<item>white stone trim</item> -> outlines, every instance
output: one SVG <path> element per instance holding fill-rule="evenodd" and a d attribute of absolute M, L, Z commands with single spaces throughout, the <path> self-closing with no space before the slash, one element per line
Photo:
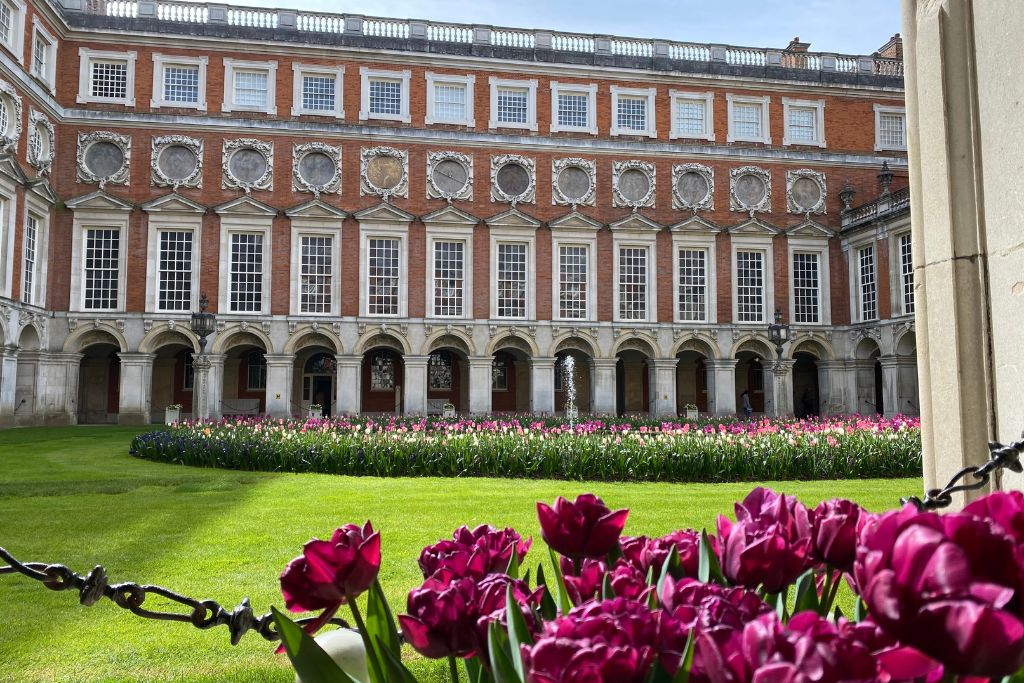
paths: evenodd
<path fill-rule="evenodd" d="M 0 294 L 10 298 L 13 290 L 14 241 L 17 221 L 15 208 L 17 195 L 15 185 L 5 176 L 0 176 L 0 220 L 0 244 L 2 248 L 0 264 Z"/>
<path fill-rule="evenodd" d="M 290 315 L 314 317 L 335 317 L 340 316 L 342 240 L 342 218 L 307 218 L 293 217 L 291 221 L 290 305 L 289 303 Z M 301 246 L 302 236 L 332 237 L 332 262 L 331 275 L 332 279 L 330 312 L 324 313 L 300 312 Z"/>
<path fill-rule="evenodd" d="M 658 318 L 657 301 L 657 231 L 613 231 L 613 321 L 625 323 L 656 323 Z M 620 248 L 641 248 L 647 250 L 647 274 L 646 281 L 647 295 L 645 304 L 646 316 L 642 319 L 624 319 L 620 317 Z"/>
<path fill-rule="evenodd" d="M 272 217 L 264 216 L 250 216 L 224 214 L 220 216 L 220 232 L 218 312 L 225 315 L 250 316 L 269 315 L 271 307 L 273 259 L 272 236 Z M 263 234 L 262 298 L 260 311 L 230 311 L 230 235 L 241 233 L 259 233 Z"/>
<path fill-rule="evenodd" d="M 551 114 L 551 121 L 550 132 L 581 132 L 593 135 L 598 135 L 596 103 L 596 94 L 598 87 L 597 83 L 583 84 L 558 82 L 553 80 L 550 84 L 551 96 L 550 104 Z M 582 94 L 587 96 L 588 122 L 585 127 L 565 126 L 558 124 L 558 99 L 560 94 Z"/>
<path fill-rule="evenodd" d="M 374 120 L 392 120 L 411 124 L 410 103 L 410 91 L 411 70 L 390 70 L 374 69 L 366 67 L 360 67 L 361 88 L 359 121 Z M 370 81 L 375 79 L 401 81 L 401 96 L 400 113 L 396 115 L 375 113 L 370 113 Z"/>
<path fill-rule="evenodd" d="M 770 116 L 769 118 L 770 96 L 747 96 L 728 93 L 726 95 L 727 102 L 728 130 L 726 142 L 737 142 L 737 141 L 762 143 L 767 145 L 771 145 Z M 761 137 L 742 137 L 734 133 L 734 104 L 756 104 L 761 105 Z"/>
<path fill-rule="evenodd" d="M 389 225 L 376 223 L 364 224 L 360 222 L 359 231 L 359 307 L 360 315 L 373 318 L 388 319 L 406 318 L 408 314 L 408 289 L 409 281 L 408 258 L 408 224 L 398 223 Z M 394 315 L 369 314 L 368 309 L 368 241 L 373 238 L 397 239 L 399 243 L 399 300 L 398 313 Z"/>
<path fill-rule="evenodd" d="M 913 249 L 913 241 L 909 223 L 892 227 L 888 235 L 890 299 L 891 303 L 890 309 L 891 313 L 890 318 L 895 318 L 905 316 L 913 316 L 916 312 L 907 312 L 903 292 L 903 282 L 901 256 L 899 243 L 902 237 L 911 235 L 911 245 Z M 916 307 L 916 291 L 915 293 L 915 309 Z"/>
<path fill-rule="evenodd" d="M 507 128 L 512 129 L 522 129 L 536 132 L 538 128 L 537 119 L 537 79 L 504 79 L 491 76 L 489 80 L 489 118 L 488 125 L 489 129 Z M 527 123 L 500 122 L 497 119 L 497 103 L 499 87 L 525 89 L 527 93 Z"/>
<path fill-rule="evenodd" d="M 505 321 L 536 320 L 536 237 L 534 228 L 522 229 L 489 227 L 490 253 L 490 318 Z M 503 243 L 510 244 L 520 243 L 526 245 L 526 313 L 525 317 L 498 316 L 497 298 L 498 294 L 498 245 Z"/>
<path fill-rule="evenodd" d="M 597 321 L 597 239 L 596 232 L 592 230 L 574 230 L 556 229 L 551 231 L 551 257 L 552 301 L 551 321 L 575 322 L 580 323 Z M 560 314 L 560 249 L 564 246 L 584 246 L 588 249 L 587 260 L 588 273 L 587 290 L 587 309 L 585 318 L 562 318 Z"/>
<path fill-rule="evenodd" d="M 34 297 L 28 304 L 42 307 L 46 305 L 48 268 L 48 252 L 50 232 L 50 206 L 39 196 L 31 192 L 26 194 L 25 219 L 31 213 L 37 220 L 36 253 L 36 271 L 34 275 Z M 24 238 L 22 252 L 19 257 L 24 265 Z M 22 286 L 24 283 L 24 273 L 22 273 Z M 22 289 L 22 301 L 24 298 L 24 293 Z"/>
<path fill-rule="evenodd" d="M 162 107 L 195 109 L 199 111 L 207 111 L 206 89 L 208 56 L 190 57 L 174 55 L 163 55 L 155 52 L 152 56 L 153 64 L 153 86 L 151 102 L 151 107 L 157 109 Z M 172 102 L 163 99 L 164 91 L 164 72 L 166 66 L 179 66 L 198 67 L 198 94 L 196 103 Z"/>
<path fill-rule="evenodd" d="M 475 127 L 474 99 L 475 81 L 475 75 L 462 75 L 440 74 L 427 71 L 425 75 L 426 87 L 426 100 L 425 125 L 438 124 L 461 125 L 471 128 Z M 460 85 L 464 87 L 466 95 L 465 102 L 465 115 L 462 120 L 447 120 L 439 119 L 435 114 L 435 87 L 439 84 Z"/>
<path fill-rule="evenodd" d="M 873 104 L 875 136 L 875 143 L 874 147 L 875 151 L 883 151 L 887 150 L 902 151 L 907 151 L 907 139 L 908 135 L 906 111 L 904 107 L 882 105 L 878 104 Z M 904 145 L 900 146 L 888 146 L 882 143 L 881 137 L 880 114 L 900 114 L 903 118 L 903 131 Z"/>
<path fill-rule="evenodd" d="M 787 284 L 789 315 L 790 324 L 795 327 L 805 327 L 814 328 L 831 325 L 831 304 L 829 251 L 829 239 L 823 236 L 821 238 L 803 237 L 787 237 L 787 260 L 789 275 L 789 280 Z M 817 254 L 819 267 L 818 278 L 819 283 L 818 294 L 819 321 L 815 323 L 796 323 L 795 296 L 794 260 L 794 253 L 810 253 Z"/>
<path fill-rule="evenodd" d="M 734 324 L 743 325 L 753 325 L 768 324 L 773 318 L 775 308 L 774 289 L 774 256 L 772 235 L 766 235 L 761 236 L 732 234 L 731 239 L 731 260 L 732 284 L 731 288 L 732 306 L 732 320 Z M 762 315 L 762 319 L 758 321 L 746 321 L 740 322 L 738 318 L 738 280 L 737 251 L 760 251 L 763 255 L 764 279 Z"/>
<path fill-rule="evenodd" d="M 717 240 L 714 234 L 703 235 L 680 233 L 674 233 L 672 238 L 673 322 L 680 324 L 717 324 Z M 706 311 L 704 320 L 682 320 L 679 308 L 679 282 L 680 278 L 679 253 L 681 249 L 705 251 L 705 281 Z"/>
<path fill-rule="evenodd" d="M 148 214 L 148 227 L 146 281 L 146 311 L 183 315 L 198 309 L 200 280 L 202 237 L 202 213 L 173 213 L 153 212 Z M 188 310 L 167 310 L 159 308 L 159 233 L 166 231 L 192 232 L 192 255 L 191 300 Z"/>
<path fill-rule="evenodd" d="M 129 221 L 129 212 L 124 210 L 113 210 L 101 211 L 75 209 L 73 220 L 73 242 L 72 246 L 70 312 L 120 312 L 125 310 L 126 287 L 127 285 L 126 270 L 128 246 L 130 234 Z M 85 281 L 85 270 L 83 262 L 83 252 L 85 245 L 84 232 L 89 229 L 119 229 L 118 303 L 115 309 L 88 309 L 84 308 Z"/>
<path fill-rule="evenodd" d="M 669 139 L 695 139 L 713 142 L 715 138 L 714 119 L 714 91 L 703 92 L 683 91 L 673 89 L 669 91 L 671 107 L 670 115 L 671 117 Z M 705 130 L 700 134 L 682 132 L 677 127 L 678 104 L 683 100 L 694 102 L 703 102 L 705 109 Z"/>
<path fill-rule="evenodd" d="M 49 32 L 36 15 L 33 19 L 33 27 L 30 59 L 28 69 L 31 76 L 43 84 L 52 95 L 56 95 L 56 69 L 58 42 L 56 38 Z M 41 75 L 34 73 L 34 61 L 37 36 L 42 38 L 47 44 L 46 50 L 47 54 L 44 60 L 45 68 L 45 73 Z"/>
<path fill-rule="evenodd" d="M 473 226 L 436 228 L 428 225 L 426 232 L 426 261 L 425 318 L 468 320 L 474 319 L 473 274 L 473 234 L 474 230 Z M 463 281 L 462 296 L 463 312 L 462 316 L 446 315 L 440 315 L 435 312 L 433 288 L 435 262 L 434 253 L 434 246 L 435 242 L 460 242 L 464 243 L 463 262 Z"/>
<path fill-rule="evenodd" d="M 872 230 L 849 240 L 842 245 L 842 249 L 846 252 L 848 273 L 850 316 L 851 323 L 855 324 L 859 323 L 880 322 L 880 317 L 865 320 L 862 316 L 861 299 L 861 288 L 859 258 L 859 252 L 869 246 L 874 249 L 874 262 L 876 297 L 876 311 L 880 314 L 880 291 L 878 275 L 879 255 L 879 246 L 876 232 Z M 890 290 L 892 289 L 890 280 Z"/>
<path fill-rule="evenodd" d="M 783 123 L 784 129 L 783 146 L 793 145 L 826 147 L 824 116 L 825 101 L 821 99 L 815 100 L 805 100 L 782 97 L 783 109 Z M 813 109 L 815 114 L 815 126 L 816 138 L 810 141 L 800 140 L 794 140 L 789 137 L 790 125 L 790 110 L 795 109 Z"/>
<path fill-rule="evenodd" d="M 224 69 L 224 85 L 223 102 L 221 108 L 222 113 L 228 113 L 236 111 L 251 111 L 276 115 L 277 111 L 276 103 L 277 61 L 247 61 L 224 57 L 223 61 Z M 235 77 L 237 71 L 265 71 L 267 75 L 267 103 L 265 107 L 260 107 L 234 104 L 234 87 Z"/>
<path fill-rule="evenodd" d="M 0 41 L 0 46 L 9 51 L 18 63 L 24 65 L 24 45 L 26 6 L 23 0 L 2 0 L 11 7 L 11 37 L 9 41 Z"/>
<path fill-rule="evenodd" d="M 293 100 L 291 112 L 292 116 L 308 115 L 333 117 L 340 119 L 344 119 L 343 95 L 345 66 L 327 67 L 323 66 L 298 63 L 293 63 L 292 67 L 293 73 Z M 333 76 L 335 85 L 335 102 L 333 110 L 308 110 L 303 108 L 303 79 L 305 75 L 316 76 Z"/>
<path fill-rule="evenodd" d="M 81 47 L 79 51 L 79 92 L 76 101 L 80 103 L 102 103 L 119 104 L 128 107 L 135 106 L 135 69 L 137 57 L 137 51 L 122 52 L 97 50 Z M 92 97 L 91 92 L 91 71 L 92 64 L 97 61 L 125 62 L 126 66 L 126 95 L 125 99 L 104 97 Z"/>
<path fill-rule="evenodd" d="M 610 85 L 611 99 L 611 117 L 610 136 L 645 136 L 651 138 L 657 138 L 655 103 L 656 101 L 657 88 L 630 88 Z M 618 102 L 620 97 L 641 97 L 646 98 L 646 114 L 645 118 L 646 128 L 642 131 L 618 127 Z"/>

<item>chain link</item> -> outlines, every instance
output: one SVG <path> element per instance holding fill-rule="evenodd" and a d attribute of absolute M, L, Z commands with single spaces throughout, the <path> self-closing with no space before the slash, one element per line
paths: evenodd
<path fill-rule="evenodd" d="M 80 604 L 91 607 L 105 597 L 123 609 L 146 619 L 182 622 L 203 630 L 223 625 L 228 627 L 231 645 L 236 645 L 247 632 L 255 631 L 267 641 L 276 641 L 280 639 L 272 613 L 256 616 L 247 597 L 230 612 L 214 600 L 197 600 L 159 586 L 130 583 L 110 584 L 104 567 L 97 565 L 85 576 L 76 573 L 64 565 L 33 562 L 21 562 L 5 549 L 0 546 L 0 559 L 7 562 L 9 566 L 0 566 L 0 575 L 19 573 L 27 577 L 38 581 L 51 590 L 57 591 L 74 590 L 78 592 Z M 188 612 L 161 611 L 143 606 L 149 596 L 156 596 L 186 607 Z M 343 619 L 335 617 L 326 622 L 345 628 L 351 628 Z M 308 617 L 296 620 L 300 626 L 313 621 L 318 617 Z"/>
<path fill-rule="evenodd" d="M 900 499 L 904 505 L 908 503 L 915 505 L 920 511 L 943 509 L 953 504 L 953 494 L 986 488 L 990 482 L 992 474 L 998 470 L 1005 469 L 1018 473 L 1024 471 L 1020 458 L 1024 448 L 1024 439 L 1005 445 L 995 442 L 989 442 L 990 460 L 981 466 L 968 466 L 957 472 L 942 489 L 931 489 L 926 492 L 923 500 L 918 497 Z M 973 476 L 973 481 L 964 481 Z"/>

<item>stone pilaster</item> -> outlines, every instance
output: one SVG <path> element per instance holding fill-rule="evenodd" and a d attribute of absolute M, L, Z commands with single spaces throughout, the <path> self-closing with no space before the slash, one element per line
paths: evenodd
<path fill-rule="evenodd" d="M 18 359 L 19 349 L 15 346 L 5 346 L 0 351 L 0 426 L 10 426 L 14 424 L 14 414 L 17 407 L 16 398 Z"/>
<path fill-rule="evenodd" d="M 210 362 L 208 391 L 208 407 L 210 419 L 219 420 L 223 415 L 223 399 L 225 354 L 207 354 L 206 357 Z"/>
<path fill-rule="evenodd" d="M 117 353 L 120 360 L 120 378 L 118 424 L 127 425 L 150 424 L 150 415 L 152 380 L 152 370 L 155 354 L 141 353 L 123 353 Z"/>
<path fill-rule="evenodd" d="M 276 418 L 284 418 L 291 417 L 293 413 L 291 402 L 292 384 L 295 358 L 295 354 L 266 354 L 267 372 L 266 395 L 266 413 L 270 416 Z"/>
<path fill-rule="evenodd" d="M 735 373 L 737 360 L 730 358 L 728 359 L 707 359 L 705 362 L 708 374 L 708 383 L 709 401 L 708 412 L 714 415 L 721 416 L 735 415 L 736 409 Z"/>
<path fill-rule="evenodd" d="M 489 414 L 492 409 L 491 401 L 492 397 L 492 356 L 473 356 L 468 358 L 469 364 L 469 411 L 474 414 Z"/>
<path fill-rule="evenodd" d="M 361 409 L 361 386 L 363 357 L 359 355 L 344 355 L 340 354 L 335 356 L 337 366 L 335 412 L 339 414 L 353 415 L 359 413 Z"/>
<path fill-rule="evenodd" d="M 670 358 L 668 359 L 649 359 L 648 362 L 651 369 L 651 378 L 650 385 L 655 389 L 652 393 L 650 404 L 650 411 L 652 415 L 667 416 L 676 416 L 676 372 L 678 364 L 678 358 Z"/>
<path fill-rule="evenodd" d="M 592 412 L 597 415 L 616 414 L 616 370 L 618 359 L 614 358 L 597 358 L 592 360 L 594 369 L 594 380 L 592 394 Z"/>
<path fill-rule="evenodd" d="M 404 370 L 403 405 L 403 413 L 411 415 L 418 415 L 425 414 L 427 409 L 427 368 L 429 356 L 403 356 Z"/>
<path fill-rule="evenodd" d="M 766 405 L 767 414 L 774 416 L 786 416 L 794 414 L 793 405 L 792 372 L 795 361 L 790 359 L 778 359 L 772 362 L 771 371 L 772 385 L 771 389 L 772 403 L 770 410 Z"/>
<path fill-rule="evenodd" d="M 848 405 L 848 399 L 844 392 L 846 371 L 844 361 L 836 361 L 817 361 L 818 375 L 819 411 L 823 416 L 853 412 L 852 408 Z"/>
<path fill-rule="evenodd" d="M 193 374 L 193 419 L 202 420 L 210 420 L 211 410 L 211 363 L 208 356 L 204 354 L 193 354 L 192 358 Z"/>
<path fill-rule="evenodd" d="M 531 412 L 538 414 L 549 414 L 554 412 L 554 381 L 555 357 L 550 357 L 529 358 L 531 397 Z"/>

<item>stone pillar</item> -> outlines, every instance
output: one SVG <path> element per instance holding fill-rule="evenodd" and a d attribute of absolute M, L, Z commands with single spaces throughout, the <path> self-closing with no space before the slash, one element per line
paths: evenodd
<path fill-rule="evenodd" d="M 659 359 L 648 359 L 652 377 L 649 384 L 653 389 L 650 404 L 650 411 L 652 415 L 665 416 L 677 416 L 676 405 L 676 372 L 678 364 L 678 358 Z"/>
<path fill-rule="evenodd" d="M 819 411 L 822 416 L 854 412 L 847 404 L 847 399 L 844 395 L 843 389 L 845 382 L 845 361 L 823 361 L 817 361 L 818 375 Z"/>
<path fill-rule="evenodd" d="M 150 394 L 152 386 L 152 368 L 155 354 L 137 353 L 117 353 L 120 360 L 120 378 L 118 424 L 127 425 L 150 424 Z"/>
<path fill-rule="evenodd" d="M 83 355 L 79 353 L 40 353 L 39 370 L 36 384 L 37 392 L 35 403 L 36 421 L 45 424 L 78 424 L 79 376 L 80 365 Z"/>
<path fill-rule="evenodd" d="M 721 416 L 736 415 L 735 371 L 737 360 L 730 358 L 728 359 L 705 359 L 708 375 L 708 380 L 709 401 L 708 412 L 714 415 Z"/>
<path fill-rule="evenodd" d="M 270 416 L 276 418 L 287 418 L 292 416 L 293 412 L 291 402 L 293 375 L 295 358 L 295 354 L 265 354 L 267 366 L 266 399 L 266 413 Z"/>
<path fill-rule="evenodd" d="M 778 359 L 772 363 L 772 410 L 769 414 L 776 417 L 792 415 L 794 413 L 793 404 L 792 372 L 795 361 L 791 359 Z"/>
<path fill-rule="evenodd" d="M 210 391 L 211 387 L 211 363 L 208 356 L 204 354 L 192 354 L 193 378 L 193 407 L 192 412 L 194 420 L 209 420 L 211 415 Z"/>
<path fill-rule="evenodd" d="M 492 356 L 473 356 L 469 359 L 469 409 L 472 414 L 489 414 L 492 410 L 491 400 L 492 396 Z"/>
<path fill-rule="evenodd" d="M 899 359 L 894 356 L 883 356 L 878 359 L 882 368 L 882 387 L 884 416 L 891 417 L 900 412 L 899 407 L 898 375 L 899 369 Z"/>
<path fill-rule="evenodd" d="M 592 391 L 592 412 L 599 415 L 616 414 L 616 376 L 617 358 L 596 358 L 592 360 L 594 368 L 594 385 Z"/>
<path fill-rule="evenodd" d="M 409 415 L 419 415 L 426 414 L 427 408 L 427 368 L 429 356 L 403 356 L 404 367 L 403 412 Z"/>
<path fill-rule="evenodd" d="M 17 407 L 16 402 L 17 374 L 19 348 L 15 346 L 5 346 L 0 351 L 0 427 L 12 426 L 14 422 L 14 414 Z"/>
<path fill-rule="evenodd" d="M 537 414 L 549 414 L 554 412 L 554 383 L 555 357 L 538 357 L 529 359 L 531 398 L 530 412 Z"/>
<path fill-rule="evenodd" d="M 210 361 L 208 392 L 208 407 L 210 419 L 215 420 L 221 419 L 223 415 L 223 393 L 225 354 L 207 354 L 206 358 Z"/>
<path fill-rule="evenodd" d="M 335 413 L 351 415 L 358 414 L 361 408 L 361 393 L 362 365 L 363 357 L 359 355 L 339 355 L 334 356 L 337 364 Z"/>
<path fill-rule="evenodd" d="M 877 412 L 875 388 L 874 359 L 858 359 L 849 362 L 847 366 L 850 370 L 848 376 L 852 390 L 851 396 L 853 397 L 852 406 L 854 412 L 866 415 L 871 415 Z"/>

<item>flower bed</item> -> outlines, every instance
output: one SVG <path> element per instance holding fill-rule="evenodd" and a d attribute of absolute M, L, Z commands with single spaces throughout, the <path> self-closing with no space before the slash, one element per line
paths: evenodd
<path fill-rule="evenodd" d="M 131 454 L 141 458 L 197 466 L 266 471 L 310 472 L 375 476 L 491 476 L 627 481 L 747 481 L 917 476 L 921 471 L 919 419 L 911 418 L 848 417 L 813 420 L 704 421 L 695 423 L 662 422 L 650 419 L 593 419 L 571 425 L 562 420 L 520 416 L 450 421 L 433 418 L 282 420 L 248 418 L 196 423 L 178 423 L 165 430 L 140 434 L 132 443 Z"/>

